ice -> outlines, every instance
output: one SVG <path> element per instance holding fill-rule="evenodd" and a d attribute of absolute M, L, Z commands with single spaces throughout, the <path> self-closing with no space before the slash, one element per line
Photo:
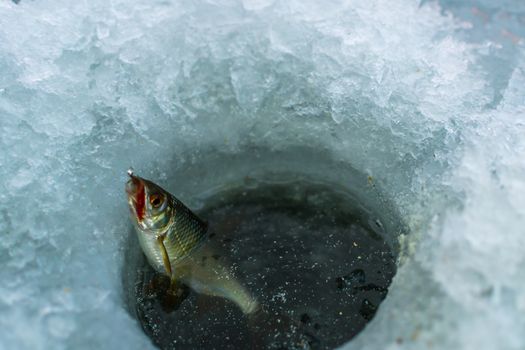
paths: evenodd
<path fill-rule="evenodd" d="M 129 165 L 145 177 L 167 180 L 173 167 L 180 169 L 198 162 L 209 148 L 219 155 L 244 152 L 252 145 L 269 148 L 278 153 L 299 145 L 320 149 L 370 175 L 397 207 L 411 231 L 399 237 L 403 247 L 399 269 L 387 297 L 366 329 L 343 348 L 350 349 L 524 349 L 525 343 L 525 8 L 520 1 L 423 2 L 413 1 L 272 1 L 222 0 L 194 1 L 84 1 L 0 1 L 0 312 L 0 349 L 124 348 L 141 349 L 154 347 L 125 308 L 122 286 L 123 259 L 129 228 L 123 185 Z M 208 190 L 205 174 L 198 188 Z M 180 190 L 191 203 L 193 196 Z"/>

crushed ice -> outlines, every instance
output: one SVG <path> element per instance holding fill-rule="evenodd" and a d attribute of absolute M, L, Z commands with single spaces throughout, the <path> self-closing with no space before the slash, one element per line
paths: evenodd
<path fill-rule="evenodd" d="M 371 176 L 394 201 L 412 229 L 410 237 L 400 237 L 406 251 L 388 296 L 369 325 L 346 349 L 402 348 L 407 349 L 525 349 L 525 66 L 523 5 L 516 1 L 496 2 L 441 3 L 410 1 L 234 1 L 23 1 L 0 1 L 0 281 L 0 348 L 36 349 L 153 347 L 123 307 L 120 278 L 128 223 L 123 191 L 124 171 L 131 163 L 151 178 L 166 179 L 167 161 L 181 168 L 199 159 L 199 150 L 212 145 L 217 152 L 235 153 L 254 143 L 279 151 L 302 144 L 328 151 Z"/>

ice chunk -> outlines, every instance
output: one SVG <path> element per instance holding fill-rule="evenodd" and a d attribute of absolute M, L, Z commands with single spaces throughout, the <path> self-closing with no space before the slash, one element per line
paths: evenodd
<path fill-rule="evenodd" d="M 121 283 L 126 242 L 130 238 L 123 184 L 130 165 L 148 177 L 167 179 L 173 169 L 192 168 L 210 148 L 216 156 L 250 151 L 252 145 L 269 148 L 277 154 L 299 145 L 328 151 L 337 159 L 369 174 L 404 216 L 411 231 L 400 237 L 404 249 L 399 270 L 388 296 L 369 326 L 345 348 L 523 349 L 525 345 L 525 238 L 525 155 L 525 66 L 523 6 L 517 2 L 470 1 L 466 2 L 368 1 L 156 1 L 80 1 L 0 1 L 0 278 L 0 349 L 117 348 L 144 349 L 152 346 L 126 308 Z M 209 169 L 187 183 L 198 184 L 198 191 L 179 190 L 191 202 L 199 192 L 209 190 L 210 179 L 222 176 L 217 169 Z"/>

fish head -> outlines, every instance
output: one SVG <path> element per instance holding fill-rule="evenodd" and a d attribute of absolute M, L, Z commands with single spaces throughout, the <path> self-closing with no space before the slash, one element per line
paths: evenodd
<path fill-rule="evenodd" d="M 169 227 L 172 221 L 173 206 L 173 202 L 170 194 L 159 186 L 150 181 L 135 175 L 130 171 L 128 171 L 129 179 L 125 187 L 132 221 L 138 229 L 153 234 L 160 234 L 166 231 Z"/>

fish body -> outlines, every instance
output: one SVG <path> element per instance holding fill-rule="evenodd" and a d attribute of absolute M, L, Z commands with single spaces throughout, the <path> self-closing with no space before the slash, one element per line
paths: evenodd
<path fill-rule="evenodd" d="M 223 261 L 217 258 L 217 249 L 210 240 L 207 230 L 207 224 L 196 215 L 179 200 L 156 184 L 150 181 L 137 176 L 129 171 L 130 179 L 126 185 L 131 218 L 136 230 L 140 245 L 149 262 L 154 269 L 169 276 L 174 281 L 181 281 L 198 293 L 225 298 L 237 304 L 245 314 L 254 314 L 260 307 L 257 301 L 236 278 L 231 268 Z"/>
<path fill-rule="evenodd" d="M 178 266 L 195 251 L 199 249 L 207 240 L 207 225 L 194 214 L 178 200 L 171 196 L 167 199 L 171 202 L 167 209 L 170 219 L 165 231 L 154 234 L 150 234 L 136 225 L 139 242 L 149 262 L 157 271 L 162 273 L 165 270 L 162 252 L 159 249 L 158 236 L 164 236 L 163 243 L 170 262 L 171 266 Z"/>

